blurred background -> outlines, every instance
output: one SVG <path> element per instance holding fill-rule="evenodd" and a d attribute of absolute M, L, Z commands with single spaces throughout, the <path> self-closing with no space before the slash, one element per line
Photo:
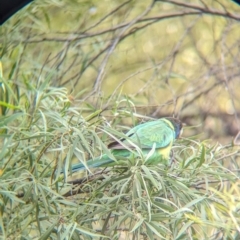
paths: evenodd
<path fill-rule="evenodd" d="M 213 139 L 223 144 L 231 143 L 240 129 L 240 84 L 239 80 L 240 72 L 240 33 L 239 28 L 240 8 L 237 4 L 228 0 L 210 1 L 203 0 L 175 1 L 113 1 L 109 0 L 99 1 L 65 0 L 61 1 L 43 0 L 36 0 L 22 9 L 3 24 L 0 30 L 0 54 L 5 78 L 13 85 L 21 100 L 20 87 L 28 88 L 32 84 L 37 87 L 40 82 L 47 78 L 51 79 L 51 86 L 63 86 L 68 89 L 69 99 L 73 106 L 82 106 L 82 115 L 86 114 L 84 106 L 88 105 L 95 109 L 103 109 L 102 115 L 108 119 L 112 118 L 113 105 L 119 104 L 116 108 L 125 107 L 126 98 L 134 104 L 134 111 L 141 117 L 147 116 L 157 118 L 164 116 L 173 116 L 178 117 L 189 126 L 193 126 L 185 131 L 185 136 L 197 135 L 199 139 Z M 122 118 L 121 122 L 126 125 L 130 123 L 127 118 Z M 1 105 L 3 115 L 6 109 Z"/>

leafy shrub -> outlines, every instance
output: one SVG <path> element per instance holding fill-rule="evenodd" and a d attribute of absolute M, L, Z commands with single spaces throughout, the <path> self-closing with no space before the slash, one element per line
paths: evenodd
<path fill-rule="evenodd" d="M 94 109 L 91 105 L 77 104 L 67 93 L 67 89 L 51 87 L 49 79 L 44 80 L 40 85 L 30 88 L 27 84 L 18 89 L 19 95 L 14 94 L 13 86 L 2 79 L 6 91 L 11 92 L 10 98 L 3 105 L 5 110 L 0 119 L 0 137 L 1 150 L 0 154 L 1 164 L 0 209 L 2 218 L 0 222 L 1 236 L 6 239 L 189 239 L 237 239 L 239 235 L 239 186 L 238 178 L 234 171 L 225 167 L 228 161 L 237 167 L 238 152 L 228 146 L 197 141 L 192 138 L 183 138 L 174 143 L 172 160 L 168 166 L 145 166 L 142 159 L 132 159 L 117 166 L 97 169 L 75 174 L 72 179 L 68 176 L 69 170 L 74 162 L 79 161 L 85 162 L 89 159 L 102 153 L 111 154 L 104 143 L 113 137 L 120 138 L 123 134 L 118 127 L 119 118 L 128 116 L 135 120 L 134 113 L 113 108 L 113 113 L 116 118 L 111 121 L 102 116 L 102 109 Z M 113 100 L 113 106 L 118 106 L 119 102 Z M 64 168 L 64 174 L 60 173 Z"/>

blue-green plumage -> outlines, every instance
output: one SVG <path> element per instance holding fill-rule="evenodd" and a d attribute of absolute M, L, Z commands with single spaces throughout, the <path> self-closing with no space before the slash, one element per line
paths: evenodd
<path fill-rule="evenodd" d="M 108 147 L 115 158 L 115 160 L 111 158 L 105 154 L 92 160 L 87 161 L 87 167 L 90 168 L 103 167 L 107 166 L 116 165 L 118 161 L 122 160 L 126 160 L 131 157 L 138 157 L 140 152 L 146 160 L 145 159 L 146 164 L 157 164 L 168 160 L 173 142 L 180 135 L 182 128 L 182 123 L 178 119 L 172 118 L 162 118 L 160 119 L 143 123 L 136 126 L 126 133 L 126 138 L 122 139 L 118 142 L 109 143 Z M 86 166 L 81 163 L 79 163 L 72 166 L 72 172 L 74 172 L 86 169 Z"/>

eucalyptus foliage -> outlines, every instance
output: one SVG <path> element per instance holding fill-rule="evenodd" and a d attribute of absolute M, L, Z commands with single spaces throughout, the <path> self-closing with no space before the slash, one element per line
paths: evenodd
<path fill-rule="evenodd" d="M 84 163 L 89 159 L 103 153 L 111 154 L 106 146 L 107 142 L 124 136 L 123 130 L 118 123 L 119 119 L 127 116 L 135 122 L 139 121 L 134 111 L 127 111 L 128 107 L 134 105 L 130 100 L 122 97 L 113 101 L 112 115 L 116 118 L 108 119 L 102 115 L 103 109 L 95 109 L 89 105 L 75 102 L 65 88 L 56 88 L 51 86 L 50 78 L 38 80 L 34 86 L 26 83 L 14 91 L 17 87 L 1 78 L 1 81 L 5 88 L 4 93 L 10 93 L 1 106 L 4 110 L 0 118 L 0 142 L 1 146 L 0 205 L 1 216 L 0 225 L 0 232 L 3 239 L 189 239 L 238 239 L 240 220 L 238 210 L 240 202 L 238 177 L 235 171 L 228 168 L 228 163 L 238 169 L 237 160 L 239 153 L 229 146 L 196 141 L 197 137 L 180 139 L 174 144 L 171 160 L 168 165 L 146 166 L 143 159 L 129 159 L 118 166 L 85 171 L 72 176 L 71 171 L 71 165 L 78 160 Z M 125 112 L 122 107 L 118 108 L 119 104 L 126 103 Z"/>

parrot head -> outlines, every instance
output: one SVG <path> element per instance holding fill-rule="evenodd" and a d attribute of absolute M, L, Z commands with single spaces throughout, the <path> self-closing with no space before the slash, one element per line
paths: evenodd
<path fill-rule="evenodd" d="M 175 118 L 170 117 L 166 117 L 168 118 L 164 118 L 167 119 L 169 121 L 170 121 L 174 128 L 175 133 L 175 137 L 176 139 L 180 137 L 183 131 L 183 125 L 181 121 Z"/>

